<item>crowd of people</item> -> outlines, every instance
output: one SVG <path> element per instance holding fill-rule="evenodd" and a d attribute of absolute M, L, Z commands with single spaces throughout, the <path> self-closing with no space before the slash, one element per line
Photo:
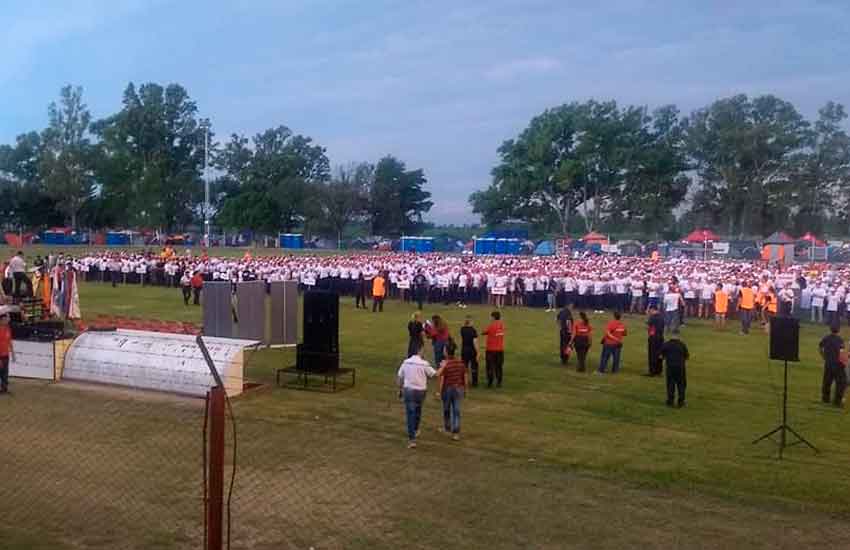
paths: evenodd
<path fill-rule="evenodd" d="M 517 306 L 538 307 L 552 312 L 566 304 L 582 309 L 645 313 L 651 305 L 660 308 L 669 325 L 693 317 L 714 319 L 722 328 L 730 318 L 740 320 L 742 333 L 747 333 L 753 320 L 766 325 L 770 316 L 784 313 L 831 325 L 850 319 L 850 268 L 833 264 L 768 265 L 763 262 L 595 256 L 577 259 L 552 256 L 473 256 L 401 253 L 330 255 L 251 256 L 250 252 L 239 258 L 194 255 L 167 248 L 161 252 L 102 252 L 58 260 L 73 266 L 84 280 L 121 284 L 183 286 L 185 303 L 194 294 L 196 304 L 204 281 L 297 281 L 302 289 L 317 288 L 333 290 L 355 299 L 357 307 L 366 309 L 369 300 L 373 311 L 380 312 L 385 298 L 397 298 L 416 303 L 421 310 L 425 303 L 452 304 L 462 308 L 471 303 L 489 304 L 496 308 Z M 47 263 L 51 260 L 36 258 L 35 265 Z"/>
<path fill-rule="evenodd" d="M 643 258 L 599 255 L 580 258 L 552 256 L 478 256 L 402 253 L 363 253 L 340 255 L 296 255 L 219 257 L 166 248 L 161 251 L 101 251 L 73 257 L 60 255 L 32 259 L 33 270 L 43 272 L 57 265 L 74 272 L 83 280 L 118 285 L 162 285 L 182 288 L 184 304 L 199 304 L 205 281 L 296 281 L 301 289 L 323 288 L 354 298 L 356 308 L 381 313 L 387 296 L 414 303 L 420 311 L 426 303 L 440 303 L 464 308 L 469 304 L 490 304 L 494 309 L 492 322 L 481 334 L 486 337 L 485 366 L 487 385 L 499 387 L 503 382 L 504 330 L 500 315 L 508 307 L 535 307 L 558 313 L 561 359 L 565 364 L 575 354 L 578 371 L 587 371 L 587 355 L 593 341 L 593 330 L 585 311 L 612 311 L 613 317 L 603 329 L 598 374 L 620 370 L 620 354 L 627 331 L 620 318 L 622 312 L 647 314 L 648 376 L 660 376 L 664 359 L 667 363 L 668 406 L 684 405 L 686 346 L 678 337 L 679 327 L 690 318 L 712 319 L 720 331 L 734 318 L 739 324 L 741 334 L 748 334 L 754 321 L 767 329 L 775 315 L 790 315 L 839 328 L 843 320 L 850 320 L 850 267 L 832 264 L 783 265 L 741 261 Z M 478 384 L 478 333 L 469 318 L 461 329 L 459 345 L 437 315 L 425 322 L 414 316 L 409 325 L 408 359 L 398 375 L 410 418 L 409 431 L 415 434 L 425 378 L 448 372 L 448 391 L 442 391 L 447 431 L 459 435 L 460 402 L 464 388 Z M 27 292 L 26 262 L 17 255 L 5 265 L 3 290 L 8 293 Z M 847 379 L 830 366 L 823 387 L 835 385 L 840 404 Z M 437 369 L 426 370 L 420 352 L 430 339 Z M 824 357 L 833 358 L 836 341 L 831 338 L 822 349 Z M 442 369 L 450 365 L 464 365 L 464 378 Z M 578 312 L 574 320 L 570 307 Z"/>

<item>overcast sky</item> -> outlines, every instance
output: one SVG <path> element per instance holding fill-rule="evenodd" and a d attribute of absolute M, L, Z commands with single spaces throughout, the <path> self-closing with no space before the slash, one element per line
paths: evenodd
<path fill-rule="evenodd" d="M 520 133 L 531 117 L 548 107 L 575 100 L 616 98 L 620 103 L 654 106 L 674 102 L 685 112 L 727 95 L 773 93 L 793 102 L 809 118 L 829 99 L 850 105 L 850 1 L 567 1 L 517 0 L 454 1 L 210 0 L 6 1 L 0 13 L 0 143 L 10 143 L 18 133 L 46 126 L 47 107 L 65 83 L 83 86 L 85 98 L 95 119 L 116 111 L 127 82 L 181 83 L 198 103 L 202 115 L 211 117 L 220 139 L 235 131 L 250 135 L 282 123 L 326 146 L 332 165 L 396 155 L 411 168 L 425 168 L 435 205 L 429 217 L 436 222 L 461 223 L 475 221 L 467 202 L 468 194 L 487 185 L 499 143 Z"/>

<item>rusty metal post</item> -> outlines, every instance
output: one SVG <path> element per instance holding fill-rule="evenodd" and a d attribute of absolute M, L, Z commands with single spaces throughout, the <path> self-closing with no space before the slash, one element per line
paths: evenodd
<path fill-rule="evenodd" d="M 224 485 L 225 426 L 225 390 L 220 386 L 211 389 L 209 395 L 210 434 L 209 441 L 208 481 L 209 489 L 207 507 L 207 550 L 223 550 L 223 519 Z"/>

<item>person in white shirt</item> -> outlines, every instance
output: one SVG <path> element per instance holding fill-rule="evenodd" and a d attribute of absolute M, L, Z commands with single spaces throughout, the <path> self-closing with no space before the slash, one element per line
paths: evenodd
<path fill-rule="evenodd" d="M 823 322 L 823 310 L 826 294 L 823 284 L 819 282 L 812 292 L 811 313 L 811 321 L 819 323 Z"/>
<path fill-rule="evenodd" d="M 399 396 L 403 399 L 405 406 L 408 443 L 408 448 L 415 448 L 421 419 L 423 402 L 427 391 L 427 379 L 438 375 L 438 371 L 431 367 L 430 363 L 421 357 L 423 344 L 420 340 L 417 352 L 402 363 L 398 371 L 397 376 L 399 391 Z"/>
<path fill-rule="evenodd" d="M 664 322 L 665 330 L 669 330 L 673 334 L 679 334 L 679 324 L 680 320 L 679 311 L 680 306 L 684 305 L 683 298 L 677 286 L 671 285 L 665 294 L 663 299 L 664 305 Z"/>

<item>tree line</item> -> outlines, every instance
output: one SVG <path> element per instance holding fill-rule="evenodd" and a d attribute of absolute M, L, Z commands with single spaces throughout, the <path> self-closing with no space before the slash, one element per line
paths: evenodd
<path fill-rule="evenodd" d="M 684 221 L 688 227 L 711 227 L 731 236 L 766 235 L 776 230 L 845 233 L 850 222 L 850 139 L 845 129 L 847 114 L 841 103 L 829 102 L 819 110 L 817 120 L 807 121 L 791 103 L 769 94 L 754 98 L 740 95 L 718 100 L 683 117 L 674 104 L 652 110 L 639 106 L 619 107 L 615 101 L 571 103 L 552 108 L 533 118 L 525 130 L 499 147 L 499 164 L 493 169 L 490 187 L 470 195 L 470 204 L 489 226 L 513 222 L 530 223 L 541 232 L 602 231 L 660 236 L 680 232 Z"/>
<path fill-rule="evenodd" d="M 181 85 L 148 83 L 137 87 L 131 82 L 124 91 L 121 111 L 99 120 L 93 120 L 79 87 L 64 86 L 57 102 L 49 104 L 47 128 L 18 135 L 14 144 L 0 145 L 0 218 L 7 229 L 30 229 L 61 225 L 94 229 L 130 227 L 178 231 L 200 226 L 204 217 L 204 175 L 208 159 L 211 189 L 209 213 L 215 225 L 228 230 L 250 230 L 269 233 L 302 229 L 314 234 L 338 235 L 352 222 L 368 224 L 373 234 L 392 235 L 417 232 L 432 204 L 423 169 L 409 170 L 403 161 L 389 155 L 374 163 L 364 162 L 332 168 L 324 147 L 280 124 L 250 138 L 234 133 L 224 145 L 217 143 L 210 120 L 199 118 L 198 106 Z"/>

